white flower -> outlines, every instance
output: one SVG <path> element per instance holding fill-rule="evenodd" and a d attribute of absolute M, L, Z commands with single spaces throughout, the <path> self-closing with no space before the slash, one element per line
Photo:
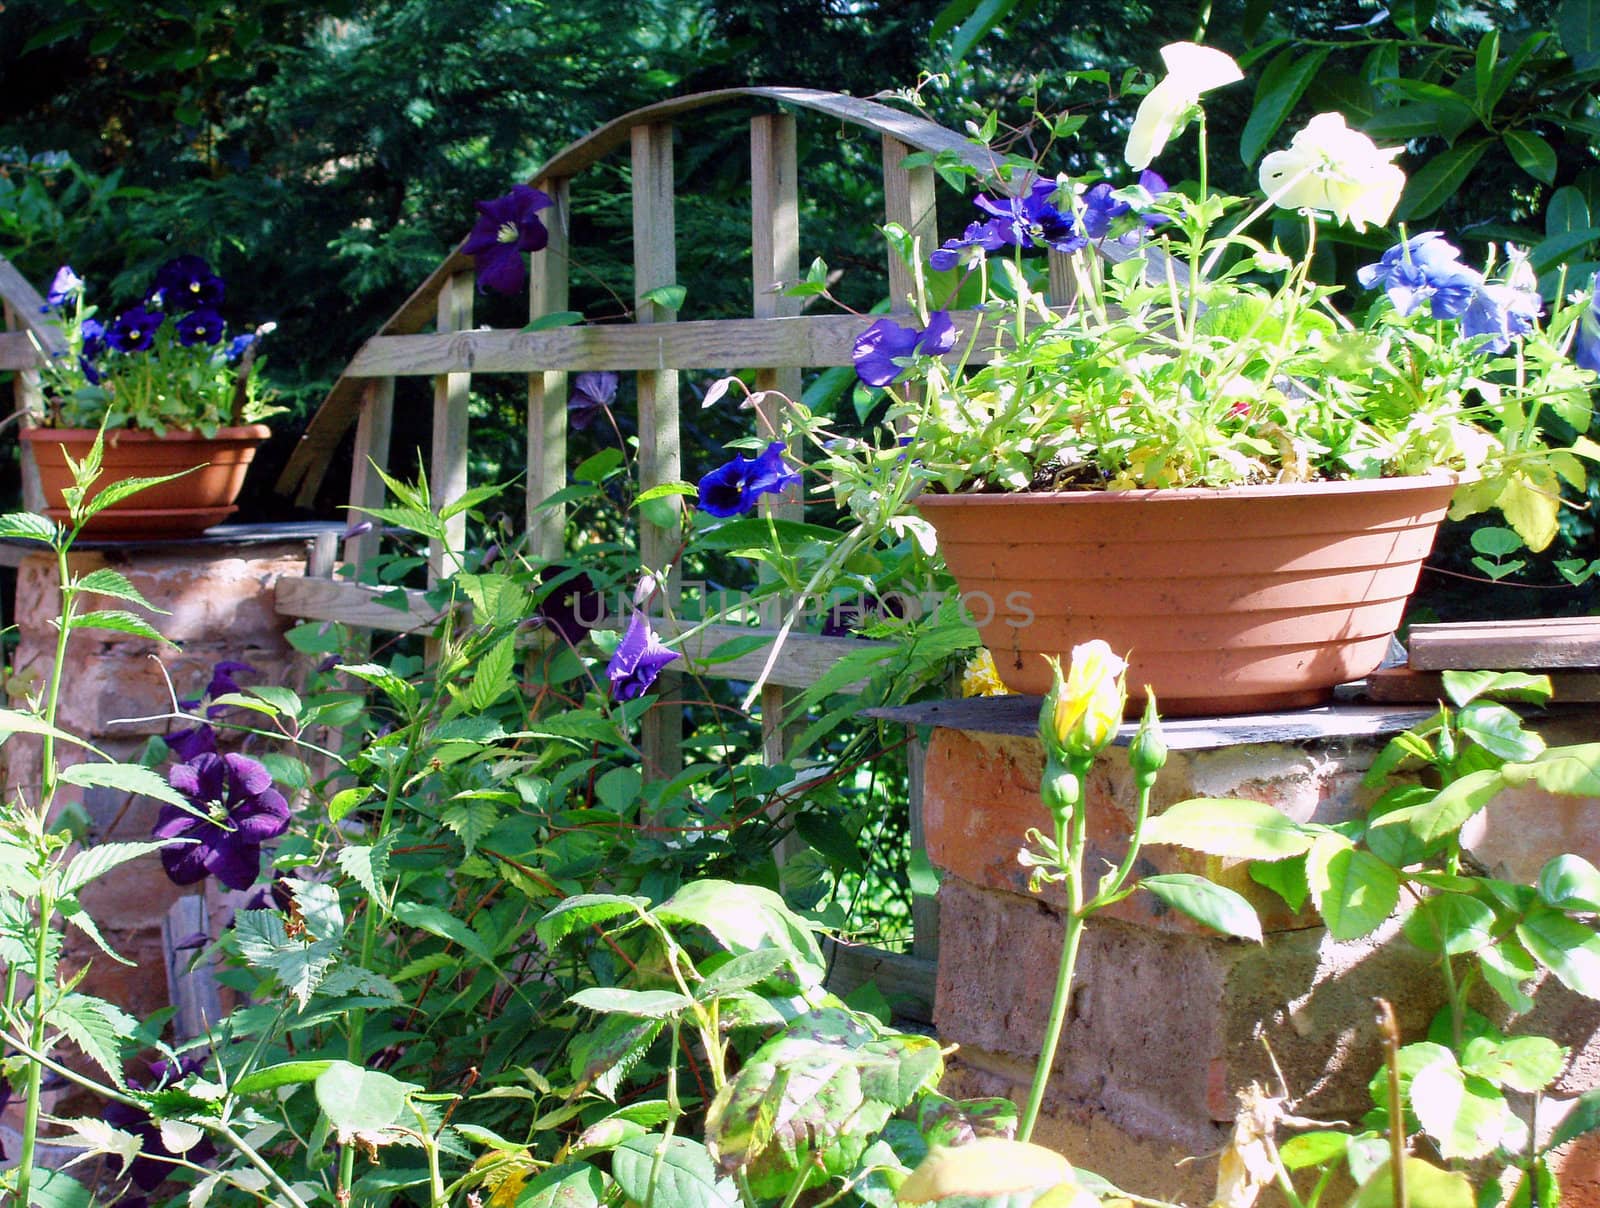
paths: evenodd
<path fill-rule="evenodd" d="M 1405 184 L 1404 172 L 1391 161 L 1403 148 L 1378 148 L 1366 134 L 1349 129 L 1339 113 L 1325 113 L 1316 116 L 1292 140 L 1289 148 L 1268 154 L 1261 163 L 1259 178 L 1262 189 L 1283 208 L 1324 210 L 1362 232 L 1368 223 L 1383 225 L 1393 212 Z"/>
<path fill-rule="evenodd" d="M 1185 42 L 1167 45 L 1160 52 L 1168 73 L 1142 100 L 1128 138 L 1125 157 L 1132 170 L 1142 171 L 1161 151 L 1188 110 L 1197 103 L 1202 93 L 1243 79 L 1243 75 L 1235 61 L 1223 51 Z"/>

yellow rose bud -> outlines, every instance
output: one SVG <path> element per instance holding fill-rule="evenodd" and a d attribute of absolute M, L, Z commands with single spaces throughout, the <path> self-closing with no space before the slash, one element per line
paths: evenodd
<path fill-rule="evenodd" d="M 1041 737 L 1048 749 L 1059 758 L 1091 758 L 1111 742 L 1120 724 L 1126 700 L 1125 680 L 1126 664 L 1104 641 L 1097 639 L 1075 647 L 1064 680 L 1058 659 L 1051 659 L 1055 681 L 1045 699 L 1041 717 Z"/>

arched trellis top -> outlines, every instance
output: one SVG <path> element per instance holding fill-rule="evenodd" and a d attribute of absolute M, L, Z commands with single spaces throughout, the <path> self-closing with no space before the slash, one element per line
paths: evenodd
<path fill-rule="evenodd" d="M 422 284 L 363 347 L 330 392 L 288 462 L 277 485 L 308 503 L 320 484 L 336 447 L 360 412 L 365 380 L 381 375 L 475 370 L 513 372 L 534 368 L 529 361 L 544 361 L 539 367 L 633 369 L 660 368 L 660 357 L 629 340 L 623 325 L 599 326 L 534 333 L 480 333 L 447 339 L 448 363 L 421 363 L 384 344 L 385 338 L 415 334 L 437 317 L 440 297 L 451 281 L 470 269 L 471 260 L 457 248 Z M 572 177 L 633 140 L 639 130 L 658 127 L 675 116 L 700 109 L 753 99 L 815 112 L 873 131 L 885 139 L 885 192 L 925 193 L 925 199 L 891 195 L 888 207 L 914 210 L 923 203 L 928 213 L 916 215 L 931 235 L 931 170 L 904 171 L 888 161 L 891 149 L 951 154 L 985 173 L 997 168 L 996 157 L 957 132 L 875 102 L 819 90 L 787 87 L 742 87 L 705 92 L 659 102 L 617 118 L 564 148 L 535 174 L 533 182 L 547 188 Z M 768 336 L 810 367 L 839 363 L 861 325 L 850 316 L 808 319 L 805 337 L 773 331 Z M 672 339 L 678 349 L 698 348 L 711 357 L 727 352 L 728 343 L 715 337 L 718 323 L 678 323 Z M 757 356 L 749 364 L 774 364 L 773 358 Z M 729 361 L 705 360 L 705 367 L 722 367 Z M 891 264 L 891 286 L 903 286 L 896 274 Z M 679 360 L 675 368 L 696 367 Z"/>

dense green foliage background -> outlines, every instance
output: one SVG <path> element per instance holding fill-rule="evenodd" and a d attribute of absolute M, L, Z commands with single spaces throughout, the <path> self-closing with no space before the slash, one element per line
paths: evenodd
<path fill-rule="evenodd" d="M 1051 147 L 1049 168 L 1119 174 L 1121 131 L 1137 98 L 1124 95 L 1124 68 L 1158 69 L 1160 45 L 1199 36 L 1240 56 L 1250 79 L 1210 99 L 1214 177 L 1247 188 L 1259 155 L 1313 110 L 1335 106 L 1383 141 L 1405 141 L 1412 186 L 1400 215 L 1472 243 L 1507 238 L 1547 246 L 1542 266 L 1580 282 L 1593 267 L 1600 200 L 1600 121 L 1593 90 L 1600 73 L 1600 5 L 1593 0 L 1407 0 L 1386 10 L 1360 0 L 1271 5 L 1245 0 L 1159 5 L 1133 0 L 975 4 L 970 0 L 509 0 L 489 6 L 458 0 L 342 0 L 310 6 L 283 0 L 11 0 L 0 11 L 0 250 L 40 283 L 66 259 L 98 287 L 97 300 L 125 304 L 158 263 L 179 250 L 206 254 L 230 282 L 230 318 L 277 321 L 267 373 L 293 412 L 256 475 L 246 507 L 264 518 L 291 513 L 268 487 L 296 432 L 350 354 L 467 231 L 475 199 L 497 195 L 566 143 L 617 114 L 670 95 L 746 83 L 797 84 L 867 95 L 917 86 L 933 117 L 956 127 L 991 106 L 1015 127 L 1018 150 L 1037 149 L 1030 108 L 1072 107 L 1087 120 L 1081 134 Z M 744 114 L 725 111 L 698 121 L 680 152 L 680 279 L 689 289 L 686 318 L 738 313 L 749 307 Z M 844 273 L 836 292 L 864 308 L 883 296 L 874 143 L 814 119 L 802 123 L 805 251 Z M 576 203 L 575 241 L 585 249 L 574 304 L 593 319 L 625 314 L 629 288 L 625 164 L 591 175 Z M 479 399 L 478 474 L 508 479 L 518 468 L 517 392 Z M 1347 276 L 1373 248 L 1328 240 L 1330 268 Z M 697 473 L 726 433 L 691 432 L 685 472 Z M 1110 84 L 1063 89 L 1064 71 L 1108 68 Z M 516 325 L 516 305 L 483 300 L 477 321 Z M 329 475 L 319 511 L 341 504 L 342 466 Z M 952 195 L 943 209 L 947 229 L 965 221 L 966 205 Z M 1172 177 L 1194 169 L 1177 155 L 1159 165 Z M 1592 527 L 1574 515 L 1572 540 L 1587 540 Z"/>

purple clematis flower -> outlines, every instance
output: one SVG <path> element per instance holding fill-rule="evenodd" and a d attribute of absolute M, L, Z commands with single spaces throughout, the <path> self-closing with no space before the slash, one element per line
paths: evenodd
<path fill-rule="evenodd" d="M 703 476 L 698 485 L 699 508 L 714 516 L 726 518 L 745 513 L 755 506 L 763 494 L 780 494 L 800 481 L 799 473 L 789 468 L 783 459 L 787 447 L 781 442 L 773 441 L 756 459 L 738 455 L 733 460 Z"/>
<path fill-rule="evenodd" d="M 636 612 L 606 669 L 613 699 L 619 702 L 635 699 L 647 692 L 665 666 L 680 657 L 678 653 L 665 647 L 642 613 Z"/>
<path fill-rule="evenodd" d="M 1600 274 L 1596 274 L 1591 283 L 1590 306 L 1582 313 L 1576 328 L 1571 349 L 1572 360 L 1581 367 L 1600 372 Z"/>
<path fill-rule="evenodd" d="M 1105 238 L 1119 225 L 1117 221 L 1134 212 L 1133 204 L 1114 196 L 1116 191 L 1109 182 L 1102 182 L 1090 188 L 1083 196 L 1081 221 L 1082 229 L 1089 239 L 1097 241 Z M 1136 241 L 1144 236 L 1145 231 L 1170 221 L 1164 214 L 1141 214 L 1140 224 L 1120 233 L 1120 239 Z M 1154 171 L 1147 169 L 1140 174 L 1139 187 L 1153 198 L 1169 191 L 1166 181 Z"/>
<path fill-rule="evenodd" d="M 162 807 L 152 836 L 163 839 L 192 839 L 196 842 L 164 847 L 160 855 L 167 874 L 176 885 L 196 884 L 210 873 L 229 889 L 248 889 L 259 876 L 261 844 L 286 832 L 290 809 L 264 766 L 244 755 L 203 753 L 190 762 L 175 765 L 168 773 L 169 784 L 190 800 L 203 816 L 198 817 L 170 803 Z"/>
<path fill-rule="evenodd" d="M 1425 302 L 1429 302 L 1433 317 L 1439 319 L 1459 319 L 1471 304 L 1483 282 L 1481 274 L 1459 262 L 1460 251 L 1445 240 L 1439 231 L 1427 231 L 1401 242 L 1384 253 L 1378 262 L 1362 267 L 1357 275 L 1362 286 L 1369 289 L 1382 285 L 1396 309 L 1403 316 L 1408 316 Z"/>
<path fill-rule="evenodd" d="M 954 345 L 956 332 L 948 311 L 935 311 L 930 315 L 928 326 L 922 330 L 902 327 L 890 319 L 880 319 L 869 327 L 855 342 L 852 355 L 859 379 L 870 386 L 883 387 L 895 382 L 905 371 L 897 361 L 916 355 L 937 356 L 949 351 Z"/>
<path fill-rule="evenodd" d="M 164 318 L 159 312 L 152 312 L 141 306 L 134 306 L 116 317 L 106 331 L 106 339 L 110 346 L 121 352 L 147 351 L 153 344 L 156 333 Z"/>
<path fill-rule="evenodd" d="M 929 256 L 929 265 L 936 271 L 947 271 L 974 258 L 978 251 L 989 252 L 995 251 L 1007 245 L 1007 239 L 998 222 L 992 220 L 985 222 L 974 222 L 968 225 L 961 237 L 948 240 Z"/>
<path fill-rule="evenodd" d="M 195 726 L 171 732 L 163 740 L 168 749 L 180 762 L 190 763 L 203 754 L 215 754 L 217 750 L 217 741 L 215 732 L 210 725 L 200 724 Z"/>
<path fill-rule="evenodd" d="M 579 430 L 585 430 L 601 412 L 607 409 L 614 399 L 618 388 L 618 375 L 608 371 L 579 373 L 574 381 L 567 404 L 569 419 L 572 427 Z"/>
<path fill-rule="evenodd" d="M 1542 301 L 1537 292 L 1508 283 L 1484 285 L 1477 290 L 1461 315 L 1463 335 L 1470 337 L 1489 336 L 1478 345 L 1477 351 L 1498 355 L 1507 351 L 1513 338 L 1528 333 L 1542 311 Z"/>
<path fill-rule="evenodd" d="M 1039 179 L 1034 181 L 1026 196 L 992 198 L 981 194 L 974 200 L 977 207 L 997 220 L 996 232 L 1002 236 L 1007 244 L 1024 248 L 1046 247 L 1061 253 L 1070 253 L 1085 247 L 1087 235 L 1070 213 L 1064 213 L 1050 202 L 1061 187 L 1055 180 Z"/>
<path fill-rule="evenodd" d="M 474 256 L 479 287 L 507 294 L 517 293 L 525 286 L 528 274 L 521 253 L 543 250 L 548 244 L 548 231 L 536 213 L 553 205 L 552 199 L 542 191 L 525 184 L 515 186 L 503 197 L 475 203 L 480 215 L 461 250 Z"/>
<path fill-rule="evenodd" d="M 224 320 L 214 309 L 203 308 L 191 311 L 176 320 L 176 330 L 180 344 L 186 347 L 201 345 L 216 345 L 221 341 L 224 330 Z"/>
<path fill-rule="evenodd" d="M 83 291 L 84 282 L 70 266 L 63 265 L 56 272 L 47 291 L 45 304 L 42 310 L 46 313 L 63 308 L 77 299 Z"/>
<path fill-rule="evenodd" d="M 581 642 L 589 630 L 603 618 L 605 610 L 603 597 L 586 573 L 580 572 L 561 583 L 544 598 L 535 614 L 546 626 L 557 632 L 566 643 L 574 646 Z M 547 566 L 541 572 L 541 582 L 549 582 L 570 573 L 567 567 Z"/>
<path fill-rule="evenodd" d="M 224 280 L 215 274 L 203 258 L 189 253 L 170 260 L 157 271 L 150 297 L 150 301 L 159 301 L 164 310 L 174 313 L 186 312 L 198 309 L 215 309 L 223 302 L 226 290 Z"/>

